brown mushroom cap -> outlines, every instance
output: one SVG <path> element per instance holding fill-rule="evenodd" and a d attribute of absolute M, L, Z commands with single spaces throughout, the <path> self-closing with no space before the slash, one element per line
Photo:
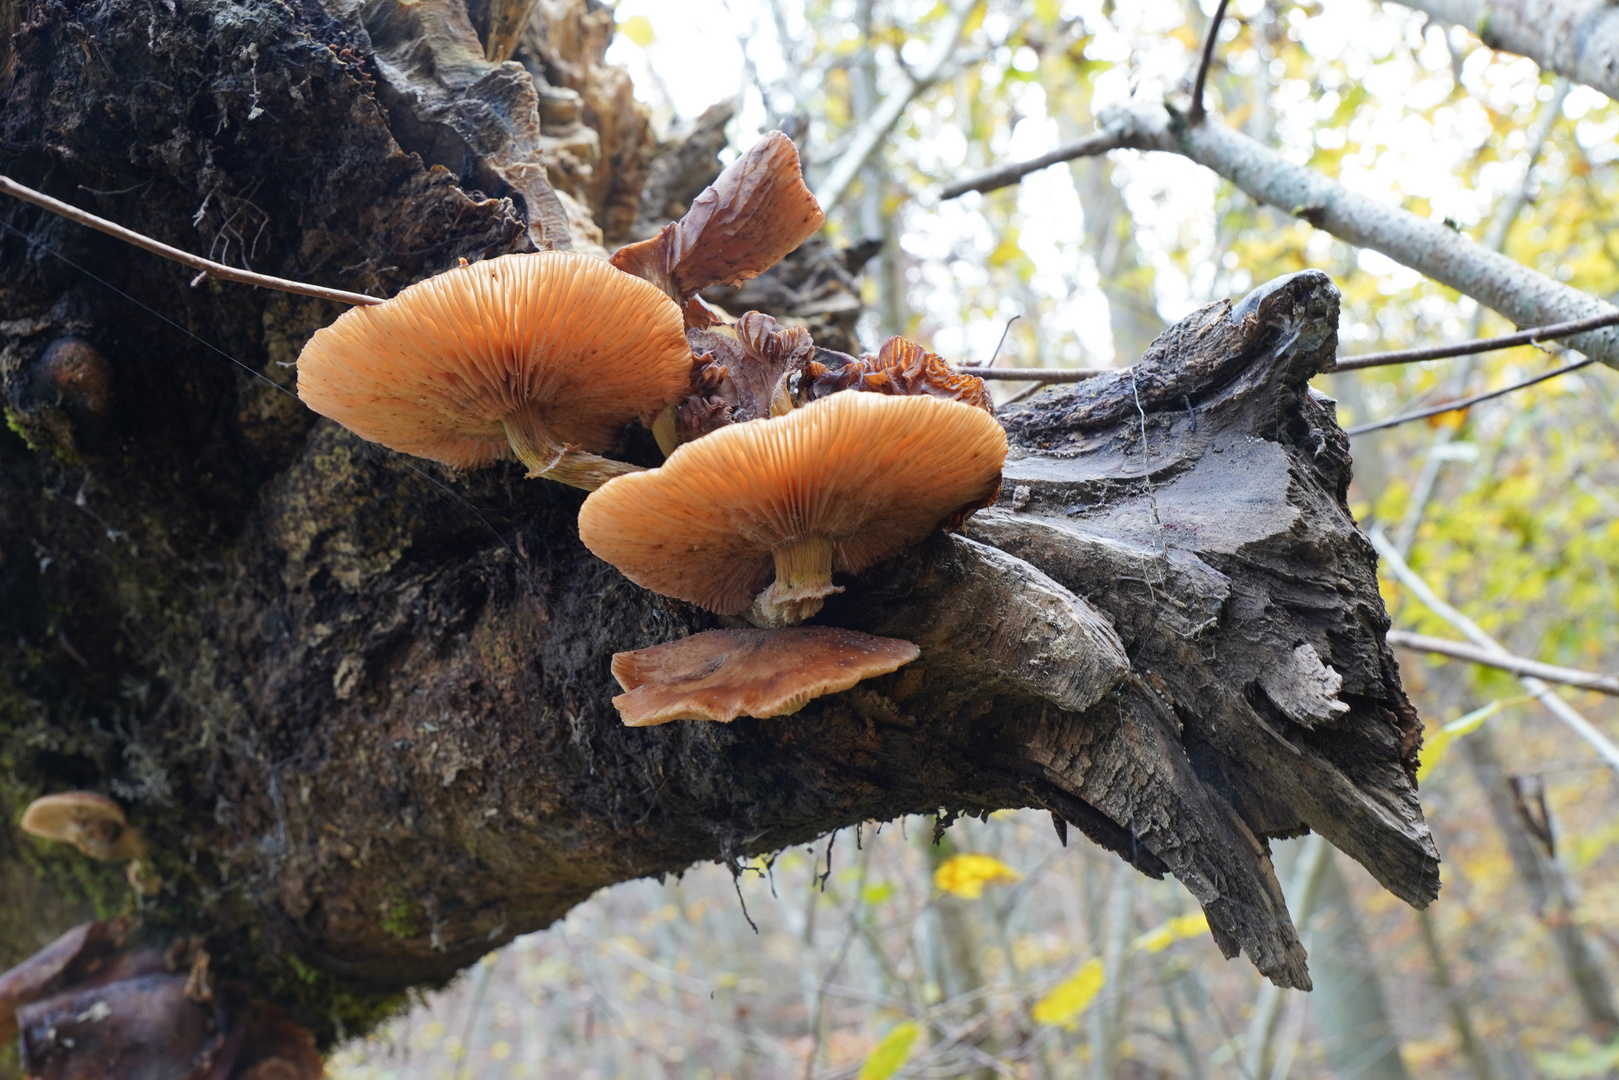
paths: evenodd
<path fill-rule="evenodd" d="M 710 326 L 717 320 L 706 312 L 701 302 L 688 303 L 699 291 L 715 284 L 738 284 L 763 273 L 820 229 L 825 215 L 803 181 L 798 153 L 790 138 L 778 130 L 766 134 L 697 196 L 684 216 L 648 240 L 625 246 L 612 256 L 612 265 L 655 283 L 684 306 L 687 318 L 695 326 Z"/>
<path fill-rule="evenodd" d="M 119 861 L 139 857 L 143 851 L 137 832 L 128 826 L 124 812 L 116 802 L 98 794 L 75 791 L 45 796 L 35 800 L 27 807 L 21 822 L 22 831 L 45 839 L 70 843 L 87 855 L 103 861 Z"/>
<path fill-rule="evenodd" d="M 730 615 L 747 611 L 776 568 L 778 599 L 803 599 L 832 593 L 831 571 L 855 573 L 914 544 L 967 507 L 982 505 L 996 493 L 1007 446 L 1004 429 L 981 409 L 943 398 L 842 392 L 779 417 L 728 426 L 677 448 L 660 469 L 618 477 L 591 494 L 579 513 L 580 536 L 588 548 L 641 586 Z M 813 580 L 818 590 L 789 595 L 797 579 Z"/>
<path fill-rule="evenodd" d="M 728 722 L 740 716 L 767 718 L 795 713 L 815 697 L 844 690 L 871 676 L 889 673 L 918 657 L 920 649 L 911 642 L 831 627 L 795 627 L 780 629 L 731 629 L 706 631 L 666 644 L 614 655 L 611 672 L 627 692 L 612 699 L 627 726 L 650 726 L 682 719 Z"/>
<path fill-rule="evenodd" d="M 366 438 L 400 451 L 464 469 L 486 465 L 518 449 L 511 428 L 535 429 L 535 438 L 560 452 L 563 446 L 599 453 L 629 419 L 651 416 L 687 391 L 691 361 L 679 309 L 657 288 L 594 257 L 569 252 L 507 255 L 454 269 L 410 286 L 380 305 L 353 308 L 313 335 L 298 360 L 298 393 L 308 406 Z"/>

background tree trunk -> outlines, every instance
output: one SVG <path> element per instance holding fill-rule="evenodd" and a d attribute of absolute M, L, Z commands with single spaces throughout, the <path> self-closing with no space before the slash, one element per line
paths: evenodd
<path fill-rule="evenodd" d="M 782 721 L 624 729 L 610 704 L 609 656 L 715 624 L 706 612 L 641 591 L 583 549 L 574 524 L 581 494 L 502 466 L 463 476 L 382 450 L 311 414 L 289 393 L 298 349 L 337 312 L 329 304 L 213 283 L 17 204 L 0 205 L 0 368 L 8 427 L 0 442 L 0 783 L 14 814 L 41 792 L 87 787 L 119 798 L 147 838 L 164 888 L 141 906 L 148 929 L 203 933 L 216 961 L 329 1040 L 372 1023 L 412 985 L 436 983 L 514 935 L 545 926 L 605 884 L 778 849 L 860 821 L 1044 806 L 1149 875 L 1176 874 L 1205 907 L 1216 942 L 1286 986 L 1308 986 L 1305 958 L 1270 865 L 1266 838 L 1318 830 L 1406 901 L 1423 906 L 1438 893 L 1437 856 L 1414 794 L 1419 722 L 1400 688 L 1369 548 L 1344 504 L 1350 461 L 1330 403 L 1306 385 L 1335 353 L 1338 294 L 1323 274 L 1307 271 L 1197 313 L 1160 337 L 1134 369 L 1042 395 L 1003 416 L 1014 447 L 999 506 L 850 583 L 820 621 L 916 640 L 921 660 Z M 287 276 L 384 294 L 466 259 L 546 246 L 611 247 L 643 226 L 642 199 L 665 209 L 693 195 L 690 153 L 658 149 L 621 73 L 602 64 L 612 16 L 579 0 L 542 0 L 511 61 L 495 63 L 460 0 L 322 8 L 307 0 L 109 0 L 79 6 L 0 0 L 11 36 L 0 72 L 0 170 L 168 242 Z M 119 873 L 8 833 L 0 836 L 0 960 L 14 961 L 87 913 L 131 904 Z M 814 240 L 747 296 L 804 298 L 817 339 L 835 345 L 853 321 L 839 254 Z M 45 355 L 69 336 L 87 343 L 70 370 Z M 651 438 L 632 431 L 620 453 L 652 465 Z M 477 27 L 507 26 L 510 15 L 479 8 Z"/>

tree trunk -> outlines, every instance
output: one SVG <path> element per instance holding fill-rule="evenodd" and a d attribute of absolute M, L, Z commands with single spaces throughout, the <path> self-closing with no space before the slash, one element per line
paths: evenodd
<path fill-rule="evenodd" d="M 1150 875 L 1176 874 L 1205 907 L 1216 941 L 1285 986 L 1308 986 L 1305 959 L 1272 871 L 1265 838 L 1317 830 L 1409 903 L 1424 906 L 1438 893 L 1437 856 L 1414 794 L 1419 722 L 1400 688 L 1369 548 L 1346 508 L 1349 456 L 1330 403 L 1306 385 L 1333 357 L 1339 296 L 1324 274 L 1305 272 L 1197 313 L 1159 338 L 1134 369 L 1042 395 L 1003 416 L 1013 447 L 999 505 L 851 582 L 818 621 L 916 640 L 921 660 L 785 719 L 625 729 L 612 709 L 611 655 L 716 624 L 704 611 L 642 591 L 584 550 L 574 527 L 581 494 L 504 466 L 464 475 L 385 451 L 306 411 L 288 391 L 301 343 L 337 312 L 328 304 L 211 282 L 19 205 L 0 205 L 0 366 L 9 431 L 0 435 L 0 782 L 14 813 L 41 792 L 89 788 L 118 798 L 144 834 L 163 889 L 136 902 L 116 869 L 10 834 L 0 836 L 0 961 L 14 961 L 87 912 L 140 903 L 147 927 L 204 934 L 216 967 L 284 1005 L 326 1041 L 374 1022 L 409 986 L 441 982 L 492 947 L 551 922 L 603 885 L 801 844 L 838 827 L 911 813 L 1044 806 Z M 281 275 L 384 294 L 466 259 L 543 246 L 611 244 L 634 228 L 653 143 L 621 73 L 600 64 L 612 17 L 579 1 L 543 0 L 510 64 L 487 61 L 460 0 L 325 10 L 306 0 L 104 0 L 95 6 L 0 0 L 13 61 L 0 85 L 4 172 L 169 242 Z M 823 244 L 780 280 L 824 291 L 847 281 Z M 620 453 L 655 465 L 651 437 L 633 432 Z M 511 22 L 480 7 L 480 26 Z"/>

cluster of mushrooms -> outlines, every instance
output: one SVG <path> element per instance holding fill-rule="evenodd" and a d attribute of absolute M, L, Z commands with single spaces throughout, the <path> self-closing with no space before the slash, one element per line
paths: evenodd
<path fill-rule="evenodd" d="M 769 134 L 700 194 L 683 219 L 606 260 L 568 252 L 509 255 L 451 269 L 374 306 L 356 307 L 313 335 L 298 361 L 298 394 L 310 407 L 371 441 L 463 470 L 516 456 L 529 473 L 591 491 L 579 513 L 580 536 L 589 549 L 643 587 L 753 624 L 614 655 L 611 668 L 625 692 L 613 699 L 626 725 L 780 716 L 916 659 L 917 645 L 840 628 L 802 626 L 834 592 L 833 573 L 859 573 L 996 499 L 1008 444 L 983 383 L 909 340 L 893 338 L 874 356 L 856 357 L 816 346 L 808 333 L 752 311 L 733 322 L 698 296 L 711 284 L 736 285 L 768 269 L 818 230 L 825 218 L 802 179 L 796 148 L 779 132 Z M 269 1005 L 209 978 L 207 954 L 195 940 L 132 944 L 129 920 L 82 924 L 0 977 L 0 1041 L 20 1032 L 23 1070 L 42 1080 L 181 1078 L 188 1080 L 315 1080 L 323 1071 L 312 1037 Z M 37 799 L 23 816 L 24 832 L 73 845 L 93 859 L 126 862 L 137 894 L 157 890 L 140 838 L 115 802 L 90 792 L 65 792 Z M 651 430 L 666 460 L 651 470 L 602 456 L 635 419 Z"/>
<path fill-rule="evenodd" d="M 609 261 L 565 251 L 510 255 L 467 264 L 407 288 L 385 303 L 352 309 L 312 336 L 298 361 L 298 394 L 308 406 L 373 442 L 464 470 L 515 456 L 529 473 L 589 490 L 577 520 L 584 545 L 642 587 L 750 622 L 754 628 L 718 630 L 613 657 L 612 671 L 626 692 L 613 701 L 627 725 L 777 716 L 916 659 L 916 645 L 832 627 L 800 627 L 835 592 L 833 573 L 858 573 L 995 501 L 1007 445 L 983 382 L 912 342 L 893 338 L 874 356 L 856 357 L 816 346 L 808 332 L 753 311 L 732 322 L 698 295 L 713 284 L 736 285 L 768 269 L 818 230 L 825 218 L 802 179 L 797 151 L 788 137 L 773 131 L 724 171 L 681 218 L 650 239 L 621 248 Z M 602 456 L 633 419 L 649 428 L 667 459 L 649 470 Z"/>

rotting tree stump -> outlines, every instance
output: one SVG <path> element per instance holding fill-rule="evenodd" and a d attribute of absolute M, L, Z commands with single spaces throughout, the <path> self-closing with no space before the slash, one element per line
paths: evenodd
<path fill-rule="evenodd" d="M 1305 959 L 1269 861 L 1266 839 L 1319 831 L 1402 899 L 1422 907 L 1438 893 L 1437 856 L 1414 792 L 1420 725 L 1399 684 L 1369 548 L 1346 507 L 1349 455 L 1330 403 L 1307 386 L 1334 353 L 1339 295 L 1324 275 L 1306 271 L 1197 313 L 1161 336 L 1134 369 L 1043 394 L 1001 416 L 1014 445 L 999 505 L 847 585 L 815 621 L 915 640 L 921 659 L 781 720 L 624 729 L 611 706 L 610 655 L 715 625 L 706 612 L 641 591 L 582 548 L 574 524 L 582 494 L 502 466 L 463 476 L 383 451 L 310 414 L 287 391 L 298 348 L 336 310 L 322 303 L 212 283 L 16 204 L 2 206 L 0 248 L 0 371 L 10 431 L 0 435 L 0 787 L 14 820 L 38 793 L 84 787 L 117 797 L 145 835 L 165 886 L 142 910 L 148 925 L 204 934 L 216 963 L 329 1040 L 375 1021 L 408 986 L 439 983 L 492 947 L 551 922 L 603 885 L 781 849 L 863 821 L 1041 806 L 1150 875 L 1175 874 L 1204 906 L 1216 941 L 1285 986 L 1308 986 Z M 374 57 L 367 25 L 400 34 L 387 8 L 236 0 L 70 4 L 0 0 L 0 170 L 164 240 L 305 280 L 388 293 L 456 261 L 555 244 L 629 239 L 642 179 L 667 174 L 689 189 L 691 162 L 660 170 L 619 84 L 600 76 L 601 11 L 544 0 L 512 64 L 413 92 L 408 48 Z M 0 830 L 0 962 L 15 962 L 71 923 L 129 902 L 119 873 Z M 820 243 L 757 294 L 848 320 L 847 267 Z M 622 454 L 653 464 L 651 439 L 631 431 Z M 436 0 L 456 49 L 458 0 Z M 645 193 L 659 207 L 692 197 L 672 189 Z"/>

